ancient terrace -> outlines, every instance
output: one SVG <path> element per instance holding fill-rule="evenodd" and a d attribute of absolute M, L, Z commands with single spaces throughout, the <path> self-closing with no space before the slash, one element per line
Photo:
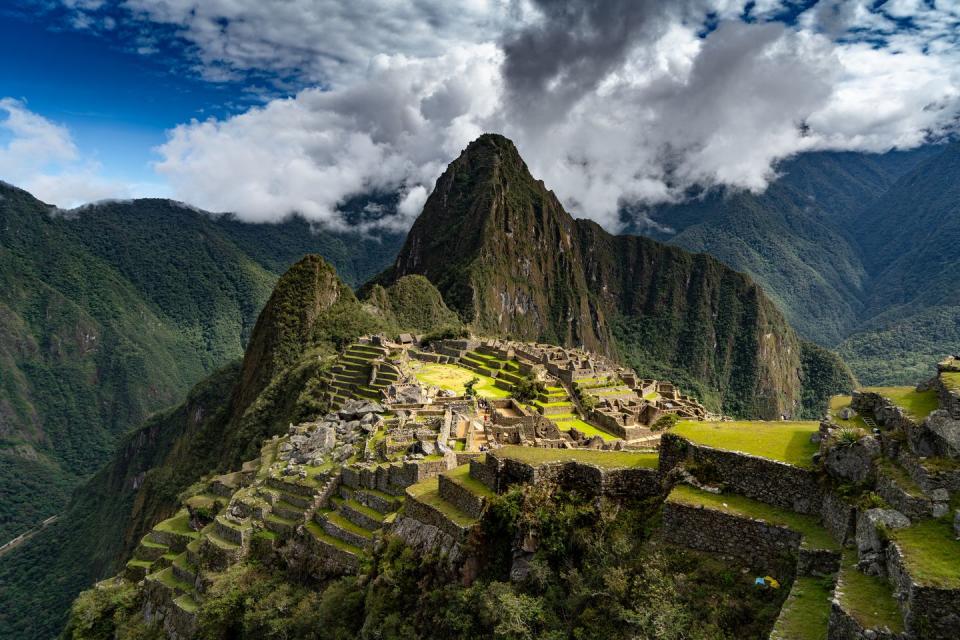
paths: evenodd
<path fill-rule="evenodd" d="M 119 580 L 138 581 L 145 597 L 144 615 L 161 622 L 169 638 L 193 637 L 197 611 L 215 577 L 234 563 L 253 561 L 319 577 L 356 572 L 378 539 L 395 536 L 422 554 L 438 554 L 468 582 L 478 545 L 510 545 L 514 560 L 511 580 L 526 580 L 534 551 L 511 540 L 484 540 L 480 524 L 489 503 L 515 485 L 550 482 L 591 497 L 661 499 L 663 516 L 657 543 L 684 546 L 728 563 L 736 580 L 773 576 L 789 591 L 770 637 L 774 639 L 887 640 L 956 640 L 960 619 L 960 511 L 955 511 L 960 493 L 960 393 L 954 381 L 955 361 L 941 365 L 940 376 L 916 388 L 866 389 L 833 402 L 829 415 L 819 422 L 681 421 L 665 433 L 658 449 L 632 449 L 623 442 L 588 436 L 546 409 L 566 401 L 569 414 L 577 411 L 584 395 L 574 382 L 607 380 L 610 389 L 645 389 L 627 372 L 596 358 L 532 345 L 451 341 L 427 350 L 375 339 L 348 347 L 329 371 L 330 412 L 263 443 L 260 456 L 232 474 L 210 478 L 183 497 L 183 510 L 157 525 L 142 541 Z M 508 396 L 540 365 L 548 375 L 535 399 L 521 402 Z"/>

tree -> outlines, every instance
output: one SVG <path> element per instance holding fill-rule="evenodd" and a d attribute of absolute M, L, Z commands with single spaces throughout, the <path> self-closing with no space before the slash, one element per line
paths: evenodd
<path fill-rule="evenodd" d="M 472 398 L 476 396 L 475 385 L 480 382 L 479 378 L 474 377 L 464 384 L 464 395 L 467 397 Z"/>

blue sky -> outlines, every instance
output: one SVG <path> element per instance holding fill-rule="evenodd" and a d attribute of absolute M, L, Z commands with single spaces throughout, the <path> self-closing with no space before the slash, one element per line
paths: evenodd
<path fill-rule="evenodd" d="M 401 228 L 411 223 L 444 166 L 478 133 L 493 130 L 513 137 L 530 165 L 573 211 L 616 230 L 619 210 L 678 199 L 693 185 L 761 190 L 771 181 L 779 160 L 809 150 L 886 151 L 942 141 L 954 136 L 960 114 L 960 5 L 946 0 L 617 0 L 559 5 L 545 0 L 283 0 L 11 0 L 0 11 L 0 129 L 0 177 L 64 208 L 99 199 L 160 195 L 256 221 L 278 220 L 294 211 L 332 227 L 344 224 L 337 207 L 352 196 L 377 190 L 400 194 L 398 211 L 383 222 Z"/>

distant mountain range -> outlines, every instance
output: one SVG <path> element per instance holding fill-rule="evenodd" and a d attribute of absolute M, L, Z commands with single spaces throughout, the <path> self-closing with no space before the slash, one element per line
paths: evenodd
<path fill-rule="evenodd" d="M 880 155 L 849 153 L 816 153 L 803 155 L 779 166 L 780 177 L 764 193 L 714 191 L 681 205 L 658 207 L 646 212 L 652 223 L 628 228 L 693 251 L 704 251 L 737 269 L 752 275 L 776 302 L 801 335 L 825 346 L 836 347 L 863 384 L 907 383 L 933 374 L 929 364 L 960 348 L 960 289 L 955 282 L 960 266 L 960 145 L 954 143 Z"/>

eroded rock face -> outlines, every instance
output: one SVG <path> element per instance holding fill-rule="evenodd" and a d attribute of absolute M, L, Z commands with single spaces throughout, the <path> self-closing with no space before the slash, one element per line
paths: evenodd
<path fill-rule="evenodd" d="M 856 529 L 856 541 L 859 557 L 858 567 L 867 575 L 882 576 L 885 572 L 885 560 L 884 553 L 887 541 L 884 530 L 896 529 L 910 527 L 911 521 L 907 517 L 898 511 L 890 509 L 869 509 L 861 514 L 858 519 Z"/>
<path fill-rule="evenodd" d="M 873 461 L 880 456 L 882 452 L 881 445 L 878 439 L 872 436 L 865 436 L 856 443 L 849 446 L 842 446 L 835 444 L 826 449 L 823 458 L 826 469 L 832 476 L 860 484 L 873 476 Z"/>
<path fill-rule="evenodd" d="M 936 454 L 960 459 L 960 419 L 955 419 L 946 411 L 939 410 L 932 413 L 925 423 L 926 428 L 929 433 L 927 437 L 930 441 L 930 449 Z"/>

